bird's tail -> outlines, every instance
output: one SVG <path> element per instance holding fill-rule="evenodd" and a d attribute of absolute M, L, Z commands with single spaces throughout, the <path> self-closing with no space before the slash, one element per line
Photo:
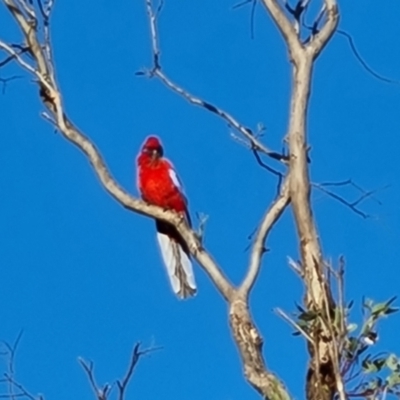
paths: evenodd
<path fill-rule="evenodd" d="M 195 295 L 197 290 L 192 265 L 187 247 L 180 237 L 178 233 L 174 227 L 161 221 L 157 221 L 157 237 L 163 259 L 170 281 L 173 291 L 178 297 L 183 299 Z"/>

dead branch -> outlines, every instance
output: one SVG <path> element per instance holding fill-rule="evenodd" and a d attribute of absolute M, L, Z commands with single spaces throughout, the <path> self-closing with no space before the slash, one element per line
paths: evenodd
<path fill-rule="evenodd" d="M 0 67 L 2 67 L 9 63 L 15 59 L 15 56 L 11 55 L 8 55 L 4 60 L 0 61 Z M 29 49 L 28 47 L 18 46 L 18 47 L 15 45 L 10 47 L 17 47 L 19 51 L 17 51 L 17 54 L 20 55 L 28 51 Z"/>
<path fill-rule="evenodd" d="M 19 398 L 23 398 L 31 400 L 42 400 L 44 399 L 42 395 L 34 395 L 26 389 L 24 385 L 20 384 L 15 377 L 16 374 L 15 369 L 15 360 L 17 349 L 23 335 L 23 331 L 21 330 L 13 344 L 9 344 L 8 342 L 4 341 L 1 342 L 5 350 L 0 353 L 6 360 L 7 371 L 3 373 L 3 377 L 4 378 L 0 379 L 0 384 L 3 384 L 7 386 L 7 393 L 0 393 L 0 398 L 2 398 L 10 400 L 14 400 Z"/>
<path fill-rule="evenodd" d="M 323 4 L 323 10 L 325 17 L 324 26 L 305 44 L 301 43 L 299 35 L 277 0 L 263 0 L 264 4 L 285 40 L 293 67 L 292 72 L 292 80 L 293 84 L 291 100 L 288 139 L 290 162 L 290 195 L 299 241 L 300 252 L 306 290 L 305 303 L 307 309 L 321 313 L 332 307 L 332 297 L 322 269 L 323 263 L 322 254 L 317 230 L 312 213 L 310 198 L 310 190 L 311 186 L 308 169 L 306 127 L 307 112 L 313 66 L 314 61 L 331 38 L 337 26 L 339 17 L 336 0 L 325 0 Z M 310 336 L 316 346 L 308 346 L 311 358 L 307 378 L 307 399 L 312 400 L 332 400 L 336 392 L 341 400 L 345 400 L 341 378 L 336 373 L 339 367 L 337 363 L 339 356 L 333 343 L 335 339 L 328 328 L 323 326 L 323 330 L 310 331 Z"/>
<path fill-rule="evenodd" d="M 347 207 L 355 213 L 366 219 L 368 218 L 372 218 L 372 215 L 366 213 L 360 210 L 357 206 L 367 199 L 371 199 L 373 200 L 380 205 L 382 205 L 380 201 L 373 196 L 380 190 L 386 189 L 388 185 L 384 186 L 383 188 L 366 191 L 363 188 L 356 184 L 350 179 L 349 180 L 338 182 L 315 183 L 311 183 L 312 186 L 336 200 L 340 203 Z M 354 188 L 361 193 L 360 196 L 353 201 L 348 200 L 342 196 L 326 188 L 328 187 L 342 187 L 344 186 L 350 186 Z"/>
<path fill-rule="evenodd" d="M 64 112 L 61 93 L 57 86 L 54 68 L 50 54 L 46 49 L 51 47 L 48 34 L 44 43 L 40 42 L 37 29 L 33 29 L 25 14 L 26 10 L 21 8 L 12 0 L 3 0 L 25 37 L 29 46 L 29 52 L 33 60 L 32 64 L 24 59 L 7 43 L 0 41 L 0 49 L 4 50 L 11 56 L 30 74 L 38 81 L 41 96 L 43 103 L 47 109 L 47 120 L 53 121 L 58 131 L 69 141 L 79 148 L 89 160 L 101 183 L 107 192 L 124 207 L 139 214 L 169 222 L 176 227 L 186 241 L 193 256 L 204 269 L 225 299 L 232 298 L 233 286 L 209 253 L 205 250 L 195 233 L 180 216 L 175 213 L 146 203 L 130 195 L 120 187 L 111 174 L 95 144 L 76 127 Z M 51 7 L 45 10 L 48 20 L 50 17 Z M 35 11 L 28 6 L 30 17 Z M 33 14 L 36 22 L 35 27 L 39 23 L 36 14 Z M 47 27 L 51 29 L 48 22 Z"/>
<path fill-rule="evenodd" d="M 202 99 L 191 94 L 168 78 L 166 74 L 162 71 L 160 63 L 160 58 L 159 41 L 157 31 L 157 16 L 153 10 L 152 0 L 146 0 L 146 8 L 150 24 L 150 28 L 152 45 L 152 53 L 153 65 L 151 69 L 147 71 L 141 71 L 139 75 L 146 75 L 151 78 L 154 77 L 158 78 L 163 84 L 192 104 L 200 107 L 219 116 L 223 120 L 231 127 L 235 129 L 247 139 L 251 145 L 252 149 L 261 152 L 278 161 L 285 161 L 285 156 L 271 150 L 259 141 L 250 128 L 246 127 L 231 115 L 220 108 Z"/>
<path fill-rule="evenodd" d="M 265 252 L 265 241 L 269 233 L 284 211 L 289 204 L 290 201 L 289 186 L 290 179 L 288 175 L 282 185 L 281 193 L 268 209 L 263 219 L 257 232 L 251 252 L 249 265 L 247 274 L 243 282 L 239 288 L 239 291 L 247 298 L 251 289 L 253 286 L 260 270 L 262 258 L 262 256 Z"/>
<path fill-rule="evenodd" d="M 265 399 L 282 400 L 290 400 L 291 398 L 286 388 L 279 378 L 268 369 L 265 363 L 262 353 L 263 340 L 258 330 L 254 324 L 253 319 L 250 313 L 247 299 L 242 295 L 230 302 L 229 315 L 230 326 L 242 361 L 245 377 L 255 390 Z"/>
<path fill-rule="evenodd" d="M 288 400 L 289 396 L 282 383 L 272 373 L 268 371 L 263 360 L 260 336 L 251 319 L 245 297 L 234 288 L 209 253 L 205 250 L 195 232 L 191 230 L 182 217 L 175 213 L 146 203 L 129 195 L 113 178 L 95 144 L 78 129 L 67 116 L 64 110 L 61 94 L 57 86 L 54 68 L 51 59 L 45 49 L 51 44 L 40 42 L 37 31 L 29 25 L 24 15 L 24 11 L 17 7 L 13 0 L 4 0 L 20 29 L 24 34 L 29 45 L 32 62 L 24 59 L 11 47 L 0 40 L 0 47 L 10 55 L 30 74 L 36 79 L 40 89 L 41 98 L 47 110 L 44 115 L 47 121 L 51 122 L 62 135 L 81 150 L 89 160 L 101 183 L 107 192 L 115 199 L 126 208 L 140 214 L 168 222 L 175 226 L 185 241 L 194 257 L 204 269 L 216 286 L 225 300 L 230 303 L 230 315 L 231 325 L 238 341 L 238 346 L 243 359 L 246 377 L 253 386 L 265 397 L 274 398 L 278 400 Z M 99 400 L 103 400 L 110 390 L 107 386 L 102 387 L 98 386 L 94 378 L 92 364 L 82 363 L 96 396 Z M 251 138 L 252 135 L 228 115 L 223 114 L 234 126 L 235 124 Z M 253 143 L 262 152 L 263 146 L 254 138 Z M 249 332 L 248 326 L 253 327 Z"/>
<path fill-rule="evenodd" d="M 137 343 L 133 349 L 129 365 L 125 375 L 121 381 L 117 380 L 117 384 L 119 392 L 118 397 L 119 400 L 124 400 L 125 393 L 134 371 L 141 357 L 153 352 L 162 349 L 159 347 L 152 347 L 144 350 L 140 350 L 140 343 Z"/>
<path fill-rule="evenodd" d="M 97 400 L 108 400 L 111 393 L 116 386 L 118 390 L 118 400 L 124 400 L 126 392 L 133 375 L 133 373 L 140 359 L 144 356 L 155 351 L 159 350 L 161 349 L 152 347 L 147 349 L 140 350 L 140 343 L 138 343 L 134 346 L 126 373 L 122 379 L 117 381 L 111 385 L 107 383 L 103 385 L 99 385 L 96 380 L 94 372 L 94 365 L 92 361 L 88 362 L 81 358 L 78 359 L 87 376 L 90 385 Z"/>
<path fill-rule="evenodd" d="M 6 89 L 7 85 L 7 83 L 11 81 L 16 79 L 20 79 L 22 77 L 20 76 L 10 76 L 12 77 L 4 78 L 0 77 L 0 81 L 2 88 L 2 94 L 5 94 Z"/>
<path fill-rule="evenodd" d="M 279 379 L 267 369 L 262 353 L 262 338 L 253 321 L 248 306 L 248 297 L 256 279 L 260 268 L 264 245 L 268 234 L 289 203 L 289 180 L 288 177 L 283 185 L 281 194 L 266 213 L 257 234 L 251 256 L 247 274 L 240 288 L 231 290 L 231 297 L 227 299 L 229 303 L 229 313 L 231 329 L 242 360 L 245 375 L 250 384 L 265 398 L 280 400 L 289 400 L 290 397 L 286 389 Z M 248 141 L 252 150 L 263 153 L 274 159 L 285 162 L 287 158 L 277 153 L 273 152 L 260 143 L 257 137 L 252 131 L 241 124 L 229 114 L 209 103 L 192 95 L 174 83 L 161 71 L 159 43 L 157 32 L 157 14 L 153 11 L 152 0 L 146 0 L 146 5 L 150 26 L 150 31 L 152 38 L 153 68 L 145 73 L 150 77 L 157 77 L 169 88 L 180 95 L 192 104 L 199 106 L 217 115 L 238 131 Z"/>
<path fill-rule="evenodd" d="M 306 331 L 297 323 L 282 310 L 280 308 L 276 308 L 274 311 L 284 320 L 290 324 L 295 330 L 302 334 L 305 339 L 312 345 L 313 345 L 313 341 Z"/>
<path fill-rule="evenodd" d="M 262 160 L 259 150 L 255 149 L 252 144 L 245 139 L 244 139 L 240 136 L 237 135 L 233 132 L 231 132 L 231 137 L 240 144 L 251 151 L 253 154 L 258 164 L 269 172 L 278 177 L 278 192 L 284 175 L 282 172 L 273 168 Z M 282 154 L 284 162 L 287 163 L 286 159 L 288 158 L 283 154 Z"/>
<path fill-rule="evenodd" d="M 357 49 L 355 45 L 354 40 L 350 34 L 342 30 L 338 29 L 337 32 L 339 34 L 346 38 L 353 54 L 357 60 L 366 71 L 371 75 L 377 79 L 381 81 L 386 83 L 399 85 L 400 81 L 394 79 L 388 78 L 378 73 L 368 65 L 368 64 L 363 58 Z"/>
<path fill-rule="evenodd" d="M 257 3 L 257 0 L 245 0 L 241 2 L 233 6 L 232 5 L 232 9 L 236 9 L 248 4 L 251 3 L 250 23 L 250 38 L 253 39 L 254 39 L 255 36 L 254 31 L 254 23 L 255 11 Z"/>
<path fill-rule="evenodd" d="M 334 305 L 325 274 L 323 259 L 310 202 L 310 183 L 307 156 L 306 122 L 313 63 L 332 36 L 338 24 L 339 15 L 336 0 L 325 0 L 318 18 L 318 23 L 324 15 L 324 24 L 306 43 L 302 43 L 296 28 L 285 13 L 284 9 L 277 0 L 263 0 L 264 5 L 286 41 L 293 68 L 292 74 L 293 84 L 288 135 L 289 157 L 268 149 L 253 131 L 242 124 L 227 112 L 191 94 L 170 80 L 161 69 L 157 27 L 157 19 L 161 5 L 155 13 L 150 0 L 146 0 L 152 40 L 153 68 L 144 73 L 150 77 L 156 77 L 165 85 L 191 103 L 215 114 L 249 141 L 252 150 L 263 153 L 290 168 L 279 196 L 266 213 L 259 228 L 253 247 L 247 274 L 240 288 L 236 289 L 202 245 L 198 237 L 178 214 L 148 204 L 129 195 L 113 178 L 95 144 L 79 130 L 65 114 L 61 93 L 58 88 L 51 53 L 50 32 L 51 0 L 46 6 L 39 0 L 40 18 L 32 4 L 25 1 L 3 0 L 24 35 L 32 59 L 29 60 L 7 43 L 0 41 L 0 48 L 37 80 L 43 103 L 47 110 L 45 116 L 65 138 L 79 148 L 87 157 L 105 190 L 124 207 L 137 213 L 168 222 L 175 226 L 182 236 L 194 257 L 209 276 L 223 297 L 229 304 L 229 316 L 231 329 L 242 360 L 245 376 L 252 386 L 265 398 L 280 400 L 290 399 L 290 395 L 282 383 L 267 367 L 262 354 L 263 340 L 254 323 L 248 307 L 248 296 L 259 273 L 265 240 L 271 229 L 290 202 L 293 208 L 300 248 L 302 272 L 306 289 L 305 302 L 307 309 L 327 316 L 320 329 L 307 333 L 314 344 L 309 347 L 310 359 L 307 377 L 307 400 L 332 400 L 337 393 L 341 400 L 346 400 L 341 379 L 337 372 L 340 359 L 335 341 L 335 333 L 331 328 L 330 311 Z M 94 377 L 93 364 L 80 360 L 98 400 L 105 400 L 112 389 L 107 385 L 100 387 Z M 137 348 L 133 353 L 128 370 L 124 378 L 116 383 L 122 399 L 139 357 Z M 43 25 L 44 33 L 38 34 L 38 24 Z M 297 12 L 299 20 L 304 11 Z"/>

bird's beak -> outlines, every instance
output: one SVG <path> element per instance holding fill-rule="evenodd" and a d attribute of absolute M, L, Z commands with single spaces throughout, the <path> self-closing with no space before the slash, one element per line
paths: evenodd
<path fill-rule="evenodd" d="M 157 150 L 155 149 L 153 149 L 151 153 L 151 157 L 152 161 L 157 160 L 159 158 L 159 154 Z"/>

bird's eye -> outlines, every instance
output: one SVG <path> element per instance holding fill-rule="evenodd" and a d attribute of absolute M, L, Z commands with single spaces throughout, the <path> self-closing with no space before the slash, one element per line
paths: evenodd
<path fill-rule="evenodd" d="M 154 156 L 162 157 L 163 155 L 163 149 L 160 147 L 155 147 L 157 148 L 151 147 L 144 147 L 142 151 L 143 151 L 143 153 Z"/>

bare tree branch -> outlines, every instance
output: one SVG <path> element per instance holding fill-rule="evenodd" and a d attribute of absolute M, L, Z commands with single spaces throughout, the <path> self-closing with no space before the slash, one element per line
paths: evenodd
<path fill-rule="evenodd" d="M 378 73 L 370 67 L 366 61 L 363 58 L 359 52 L 356 47 L 353 39 L 351 35 L 348 33 L 342 30 L 338 29 L 336 32 L 346 38 L 354 55 L 363 68 L 370 74 L 377 79 L 386 83 L 399 85 L 400 81 L 394 79 L 388 78 Z"/>
<path fill-rule="evenodd" d="M 13 0 L 4 0 L 28 41 L 30 47 L 30 51 L 36 66 L 29 64 L 9 45 L 0 40 L 0 47 L 15 58 L 18 63 L 38 80 L 42 100 L 48 111 L 46 120 L 54 120 L 56 127 L 64 137 L 78 147 L 86 156 L 92 165 L 102 185 L 111 196 L 127 209 L 149 217 L 160 219 L 170 223 L 176 227 L 188 244 L 190 251 L 209 276 L 225 299 L 232 298 L 233 286 L 216 263 L 202 245 L 196 235 L 189 227 L 182 217 L 175 213 L 146 203 L 131 196 L 121 188 L 111 175 L 100 153 L 92 141 L 76 128 L 64 112 L 61 95 L 58 89 L 51 59 L 47 59 L 47 53 L 43 53 L 42 48 L 47 46 L 40 46 L 36 32 L 24 17 L 22 10 L 16 6 Z"/>
<path fill-rule="evenodd" d="M 253 286 L 261 267 L 262 256 L 265 251 L 265 241 L 269 233 L 283 212 L 290 202 L 289 187 L 289 177 L 286 177 L 285 181 L 283 182 L 281 192 L 277 199 L 272 204 L 267 211 L 259 227 L 251 252 L 249 265 L 247 274 L 239 289 L 239 290 L 244 296 L 248 297 L 250 291 Z"/>
<path fill-rule="evenodd" d="M 13 76 L 5 78 L 0 77 L 0 81 L 2 88 L 2 94 L 4 94 L 6 90 L 7 86 L 7 83 L 13 80 L 19 79 L 22 77 L 20 76 Z"/>
<path fill-rule="evenodd" d="M 263 0 L 264 5 L 280 31 L 286 43 L 293 67 L 292 73 L 293 87 L 290 108 L 290 118 L 287 139 L 289 150 L 289 156 L 272 151 L 261 142 L 258 135 L 223 110 L 191 94 L 172 81 L 161 69 L 159 43 L 157 29 L 157 19 L 163 3 L 154 12 L 151 0 L 146 0 L 146 7 L 150 25 L 153 68 L 143 74 L 157 78 L 167 87 L 191 103 L 215 114 L 241 135 L 246 140 L 259 163 L 280 177 L 286 176 L 278 196 L 266 211 L 257 232 L 252 248 L 247 272 L 240 287 L 236 289 L 203 246 L 197 235 L 178 214 L 146 203 L 129 195 L 113 178 L 95 144 L 78 129 L 64 112 L 61 93 L 58 88 L 51 54 L 50 31 L 50 22 L 53 0 L 44 3 L 38 0 L 39 11 L 23 0 L 3 0 L 24 35 L 30 59 L 20 50 L 0 40 L 0 48 L 8 54 L 7 61 L 15 61 L 37 80 L 43 103 L 47 110 L 42 115 L 69 141 L 79 148 L 86 156 L 105 190 L 124 207 L 137 213 L 168 222 L 175 226 L 186 242 L 192 254 L 205 271 L 229 305 L 229 317 L 231 329 L 242 360 L 245 375 L 250 384 L 265 398 L 273 400 L 289 400 L 290 395 L 277 376 L 267 368 L 262 351 L 263 340 L 251 315 L 248 302 L 249 294 L 259 274 L 267 236 L 286 208 L 291 203 L 294 214 L 299 242 L 300 262 L 291 264 L 304 282 L 306 291 L 304 301 L 306 310 L 315 312 L 319 322 L 314 329 L 302 332 L 309 344 L 310 359 L 307 376 L 307 400 L 332 400 L 336 395 L 342 400 L 346 399 L 341 378 L 338 333 L 334 328 L 331 313 L 335 306 L 327 277 L 317 230 L 312 211 L 310 198 L 311 188 L 307 152 L 307 112 L 314 61 L 331 38 L 338 24 L 339 16 L 336 0 L 325 0 L 316 21 L 317 25 L 323 21 L 322 29 L 313 31 L 307 42 L 302 43 L 299 31 L 300 20 L 308 5 L 310 0 L 298 0 L 296 8 L 286 10 L 277 0 Z M 128 385 L 140 356 L 144 354 L 137 344 L 133 351 L 129 366 L 124 377 L 114 385 L 118 388 L 119 400 L 123 400 Z M 95 380 L 93 364 L 80 360 L 98 400 L 106 400 L 112 389 L 111 385 L 99 386 Z M 260 153 L 280 162 L 290 170 L 284 174 L 271 168 L 262 162 Z M 361 201 L 372 196 L 373 192 L 365 192 L 355 202 L 346 204 L 356 210 Z M 25 393 L 13 382 L 13 376 L 7 376 L 7 381 L 20 390 L 15 397 Z M 299 326 L 284 313 L 279 313 L 298 330 Z M 332 192 L 321 184 L 319 189 L 332 196 Z M 295 18 L 294 22 L 290 20 L 290 13 Z M 39 33 L 38 25 L 44 28 Z"/>
<path fill-rule="evenodd" d="M 307 47 L 312 53 L 314 59 L 317 58 L 320 53 L 325 46 L 329 41 L 336 29 L 339 21 L 339 15 L 337 1 L 335 0 L 324 0 L 323 8 L 326 15 L 326 20 L 324 25 L 320 31 L 316 34 L 308 44 Z"/>
<path fill-rule="evenodd" d="M 262 345 L 263 341 L 259 332 L 255 326 L 248 307 L 248 295 L 258 274 L 261 259 L 263 243 L 272 226 L 277 220 L 287 205 L 289 189 L 286 183 L 279 199 L 274 203 L 264 219 L 257 238 L 254 253 L 254 259 L 241 289 L 232 289 L 230 297 L 225 296 L 229 303 L 229 311 L 230 323 L 234 338 L 239 350 L 243 365 L 245 375 L 250 384 L 265 398 L 277 400 L 289 400 L 290 397 L 285 387 L 275 375 L 267 369 L 262 353 Z M 150 31 L 152 36 L 153 68 L 147 74 L 158 78 L 169 88 L 183 97 L 192 104 L 200 106 L 216 114 L 243 135 L 250 143 L 252 151 L 260 151 L 277 160 L 285 161 L 285 157 L 271 151 L 261 144 L 251 130 L 243 126 L 227 113 L 211 104 L 193 96 L 175 84 L 161 71 L 156 23 L 156 19 L 151 0 L 146 0 L 146 6 L 150 24 Z"/>
<path fill-rule="evenodd" d="M 256 391 L 266 399 L 277 400 L 290 400 L 291 398 L 283 383 L 266 366 L 262 353 L 263 340 L 258 330 L 254 324 L 253 319 L 250 313 L 247 299 L 244 294 L 236 292 L 237 296 L 230 302 L 229 315 L 230 325 L 235 342 L 238 347 L 244 370 L 244 374 L 249 383 L 253 386 Z"/>
<path fill-rule="evenodd" d="M 217 115 L 218 116 L 243 135 L 251 144 L 254 150 L 262 152 L 272 158 L 279 161 L 285 161 L 285 156 L 271 150 L 259 141 L 250 128 L 244 126 L 228 113 L 212 104 L 201 99 L 201 98 L 194 96 L 170 80 L 161 70 L 160 59 L 159 40 L 157 34 L 157 17 L 153 9 L 151 0 L 146 0 L 146 4 L 147 12 L 150 24 L 151 38 L 152 42 L 153 66 L 150 71 L 140 72 L 141 75 L 146 75 L 150 77 L 156 77 L 165 85 L 170 89 L 185 99 L 190 103 L 205 109 Z"/>
<path fill-rule="evenodd" d="M 5 384 L 8 389 L 8 393 L 0 394 L 0 398 L 14 400 L 19 398 L 23 398 L 31 400 L 43 400 L 43 396 L 39 395 L 36 396 L 31 393 L 21 384 L 17 381 L 15 377 L 16 373 L 15 368 L 15 360 L 17 349 L 23 335 L 23 331 L 21 330 L 13 344 L 9 344 L 8 342 L 4 341 L 1 342 L 5 349 L 5 351 L 0 353 L 0 354 L 6 358 L 7 372 L 3 373 L 3 377 L 0 381 L 0 383 Z"/>
<path fill-rule="evenodd" d="M 287 44 L 291 59 L 293 59 L 292 51 L 298 51 L 303 47 L 299 39 L 296 31 L 285 14 L 283 8 L 279 4 L 277 0 L 262 0 L 265 7 L 268 12 L 280 31 L 284 39 Z"/>
<path fill-rule="evenodd" d="M 278 315 L 287 322 L 297 331 L 302 334 L 305 339 L 312 345 L 313 345 L 313 341 L 312 339 L 306 331 L 297 323 L 291 318 L 282 310 L 279 308 L 277 308 L 273 311 L 275 311 L 277 315 Z"/>
<path fill-rule="evenodd" d="M 35 396 L 25 389 L 25 387 L 14 379 L 11 375 L 7 374 L 4 375 L 4 376 L 11 386 L 19 391 L 18 393 L 10 392 L 10 394 L 4 396 L 4 397 L 8 396 L 8 398 L 12 400 L 15 398 L 21 397 L 23 398 L 27 398 L 31 400 L 40 400 L 44 398 L 41 395 Z"/>
<path fill-rule="evenodd" d="M 99 386 L 96 381 L 94 374 L 94 366 L 92 361 L 88 362 L 80 358 L 78 360 L 85 372 L 87 376 L 92 389 L 95 395 L 98 400 L 107 400 L 111 387 L 109 384 L 106 384 L 102 387 Z"/>
<path fill-rule="evenodd" d="M 44 78 L 48 78 L 49 74 L 48 65 L 44 56 L 43 52 L 36 35 L 36 29 L 37 21 L 36 17 L 31 9 L 28 9 L 28 14 L 30 15 L 30 19 L 25 17 L 21 8 L 17 6 L 13 0 L 4 0 L 4 2 L 17 23 L 20 27 L 22 32 L 25 36 L 26 42 L 29 48 L 29 51 L 34 54 L 34 58 L 37 63 L 38 70 L 40 71 Z M 25 2 L 21 3 L 25 6 Z M 25 9 L 26 12 L 26 6 Z"/>
<path fill-rule="evenodd" d="M 7 56 L 4 60 L 0 61 L 0 67 L 2 67 L 4 66 L 13 60 L 14 60 L 15 57 L 12 55 Z M 19 55 L 20 55 L 28 51 L 30 49 L 27 47 L 21 47 L 17 53 Z M 13 47 L 12 45 L 11 47 Z"/>
<path fill-rule="evenodd" d="M 152 347 L 142 350 L 140 348 L 140 343 L 138 343 L 134 346 L 128 367 L 124 377 L 120 380 L 118 380 L 112 385 L 107 383 L 101 386 L 97 383 L 94 372 L 94 365 L 92 361 L 88 362 L 80 358 L 78 360 L 85 372 L 89 381 L 91 387 L 97 400 L 108 400 L 110 394 L 115 386 L 118 388 L 118 400 L 125 400 L 126 391 L 131 380 L 135 369 L 141 357 L 155 351 L 161 349 Z"/>
<path fill-rule="evenodd" d="M 319 312 L 325 311 L 333 305 L 333 299 L 322 271 L 323 261 L 316 226 L 313 218 L 310 200 L 310 184 L 307 155 L 306 125 L 308 104 L 313 66 L 314 61 L 332 36 L 337 26 L 339 17 L 336 0 L 324 0 L 323 8 L 326 15 L 325 23 L 320 31 L 304 45 L 300 41 L 299 35 L 276 0 L 263 0 L 264 4 L 281 32 L 287 46 L 293 66 L 292 73 L 293 86 L 291 100 L 288 138 L 290 161 L 289 167 L 290 173 L 290 197 L 298 234 L 306 290 L 305 299 L 306 308 Z M 307 399 L 312 400 L 332 400 L 336 390 L 341 388 L 342 383 L 336 375 L 338 354 L 336 354 L 330 330 L 325 327 L 323 330 L 315 329 L 309 334 L 315 345 L 309 347 L 311 357 L 307 379 Z"/>
<path fill-rule="evenodd" d="M 371 215 L 365 213 L 358 209 L 354 203 L 350 203 L 342 197 L 331 191 L 326 189 L 321 185 L 313 183 L 312 186 L 325 193 L 336 200 L 348 207 L 354 212 L 362 217 L 366 219 L 371 217 Z"/>
<path fill-rule="evenodd" d="M 248 4 L 251 3 L 250 25 L 250 35 L 251 39 L 254 39 L 255 36 L 254 31 L 254 21 L 255 11 L 257 3 L 257 0 L 245 0 L 233 6 L 232 5 L 232 9 L 236 9 Z"/>
<path fill-rule="evenodd" d="M 358 207 L 359 204 L 367 199 L 372 199 L 376 201 L 381 206 L 381 202 L 374 197 L 374 194 L 380 190 L 385 189 L 389 186 L 387 185 L 380 189 L 371 190 L 367 191 L 362 188 L 349 179 L 345 181 L 339 182 L 313 183 L 311 183 L 312 186 L 333 198 L 350 209 L 355 213 L 366 219 L 373 216 L 360 210 Z M 353 187 L 362 194 L 354 201 L 350 201 L 339 195 L 331 190 L 327 189 L 327 187 L 332 187 L 332 186 L 336 187 L 343 186 L 349 186 Z"/>
<path fill-rule="evenodd" d="M 122 380 L 117 380 L 117 384 L 119 391 L 118 400 L 124 400 L 127 387 L 132 377 L 135 368 L 141 357 L 152 352 L 162 349 L 158 347 L 157 348 L 153 347 L 147 348 L 149 349 L 140 350 L 140 343 L 137 343 L 134 348 L 132 352 L 131 359 L 126 373 Z"/>

